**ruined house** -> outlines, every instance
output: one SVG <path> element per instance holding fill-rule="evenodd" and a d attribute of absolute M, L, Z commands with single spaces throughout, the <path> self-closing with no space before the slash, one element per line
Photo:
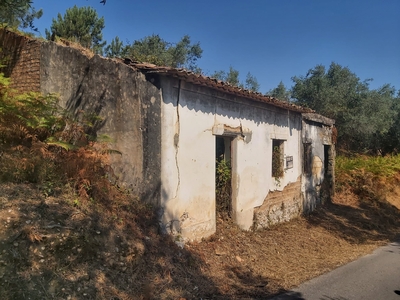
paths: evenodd
<path fill-rule="evenodd" d="M 267 227 L 272 224 L 288 220 L 303 213 L 311 212 L 321 201 L 331 196 L 334 183 L 334 121 L 319 115 L 308 109 L 270 97 L 235 87 L 220 81 L 184 70 L 133 62 L 129 60 L 109 59 L 94 55 L 87 55 L 78 49 L 52 42 L 35 40 L 4 30 L 0 30 L 0 46 L 9 60 L 4 72 L 12 78 L 14 87 L 24 91 L 34 91 L 59 94 L 61 105 L 73 112 L 83 111 L 99 115 L 103 120 L 95 129 L 100 133 L 109 135 L 113 140 L 113 148 L 121 151 L 122 156 L 112 156 L 112 166 L 118 182 L 158 208 L 162 230 L 180 235 L 186 239 L 199 239 L 213 234 L 216 230 L 216 161 L 222 157 L 231 164 L 231 190 L 229 207 L 232 218 L 243 229 Z"/>

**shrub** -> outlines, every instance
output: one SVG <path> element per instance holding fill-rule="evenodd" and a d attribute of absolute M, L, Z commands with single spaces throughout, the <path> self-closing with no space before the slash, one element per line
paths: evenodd
<path fill-rule="evenodd" d="M 0 73 L 0 151 L 1 155 L 0 166 L 0 181 L 37 183 L 44 187 L 46 195 L 50 193 L 58 186 L 63 186 L 67 182 L 72 183 L 81 198 L 89 199 L 97 197 L 101 200 L 106 200 L 105 191 L 110 190 L 106 187 L 111 184 L 106 175 L 109 170 L 108 155 L 111 151 L 106 142 L 98 142 L 86 133 L 93 125 L 93 116 L 89 117 L 83 116 L 81 123 L 69 118 L 67 112 L 58 106 L 58 98 L 54 95 L 45 96 L 38 93 L 19 93 L 10 87 L 10 80 Z"/>
<path fill-rule="evenodd" d="M 231 169 L 230 162 L 224 159 L 219 159 L 221 160 L 217 160 L 216 167 L 216 208 L 218 212 L 223 213 L 227 213 L 229 216 L 231 212 Z"/>

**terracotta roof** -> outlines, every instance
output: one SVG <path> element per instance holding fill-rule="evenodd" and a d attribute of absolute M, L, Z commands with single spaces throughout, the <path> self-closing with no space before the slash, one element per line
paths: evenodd
<path fill-rule="evenodd" d="M 185 69 L 159 66 L 152 64 L 135 62 L 129 59 L 121 60 L 126 64 L 139 70 L 145 73 L 156 73 L 162 75 L 175 77 L 197 85 L 208 87 L 217 90 L 236 96 L 240 96 L 257 101 L 267 103 L 272 105 L 278 107 L 302 113 L 310 113 L 315 111 L 311 109 L 299 106 L 292 103 L 280 100 L 274 97 L 267 96 L 260 93 L 238 87 L 211 77 L 206 76 L 189 71 Z"/>

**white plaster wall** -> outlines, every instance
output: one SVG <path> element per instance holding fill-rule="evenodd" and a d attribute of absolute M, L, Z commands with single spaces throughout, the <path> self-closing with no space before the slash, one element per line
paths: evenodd
<path fill-rule="evenodd" d="M 232 103 L 231 98 L 223 99 L 224 95 L 218 95 L 214 92 L 205 88 L 200 88 L 181 81 L 178 106 L 178 96 L 179 84 L 178 80 L 164 79 L 162 84 L 163 90 L 162 119 L 161 166 L 162 195 L 161 204 L 164 208 L 163 222 L 166 227 L 180 233 L 186 239 L 197 239 L 207 236 L 215 232 L 215 139 L 212 130 L 214 126 L 221 124 L 232 127 L 240 127 L 251 132 L 251 141 L 236 136 L 233 145 L 233 195 L 234 219 L 243 229 L 249 229 L 253 222 L 253 209 L 262 204 L 269 191 L 280 190 L 290 183 L 295 182 L 301 173 L 300 153 L 301 125 L 301 115 L 278 109 L 262 103 L 256 103 L 241 99 Z M 286 170 L 278 185 L 271 174 L 272 146 L 272 138 L 285 139 L 284 150 L 285 155 L 293 157 L 294 168 Z"/>

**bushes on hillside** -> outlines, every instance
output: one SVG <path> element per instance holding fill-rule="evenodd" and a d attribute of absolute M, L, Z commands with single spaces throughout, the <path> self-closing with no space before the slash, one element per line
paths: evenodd
<path fill-rule="evenodd" d="M 106 201 L 109 182 L 107 178 L 108 160 L 108 144 L 96 141 L 86 133 L 90 127 L 89 122 L 79 123 L 68 116 L 67 112 L 58 106 L 58 98 L 54 95 L 42 95 L 38 93 L 20 93 L 10 87 L 10 80 L 0 72 L 0 182 L 27 182 L 39 184 L 47 195 L 53 193 L 57 186 L 62 186 L 67 183 L 72 183 L 79 195 L 85 199 L 96 198 Z"/>

